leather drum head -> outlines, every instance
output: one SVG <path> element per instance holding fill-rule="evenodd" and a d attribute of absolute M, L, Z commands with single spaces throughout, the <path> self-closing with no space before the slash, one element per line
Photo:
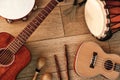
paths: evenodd
<path fill-rule="evenodd" d="M 106 31 L 109 29 L 106 27 L 107 21 L 106 16 L 106 12 L 105 12 L 103 3 L 99 0 L 88 0 L 85 6 L 85 18 L 88 28 L 93 35 L 99 39 L 99 38 L 107 36 L 104 34 L 105 32 Z"/>
<path fill-rule="evenodd" d="M 1 16 L 8 19 L 19 19 L 24 17 L 29 14 L 33 7 L 34 7 L 35 1 L 36 0 L 0 0 L 0 16 Z"/>

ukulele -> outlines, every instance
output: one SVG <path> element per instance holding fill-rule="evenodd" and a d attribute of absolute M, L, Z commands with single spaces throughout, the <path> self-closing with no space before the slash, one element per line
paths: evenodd
<path fill-rule="evenodd" d="M 112 54 L 106 54 L 97 43 L 93 42 L 86 42 L 82 43 L 77 52 L 75 61 L 74 65 L 75 64 L 74 66 L 76 73 L 80 76 L 84 78 L 91 78 L 100 74 L 101 75 L 108 79 L 113 80 L 117 79 L 119 75 L 120 69 L 120 57 L 118 55 Z"/>
<path fill-rule="evenodd" d="M 38 27 L 48 15 L 55 7 L 59 2 L 64 1 L 62 0 L 51 0 L 44 9 L 42 9 L 38 15 L 29 23 L 19 35 L 15 38 L 11 35 L 7 33 L 4 32 L 0 33 L 0 80 L 15 80 L 18 73 L 29 63 L 30 59 L 31 59 L 29 50 L 24 46 L 24 44 L 26 41 Z"/>

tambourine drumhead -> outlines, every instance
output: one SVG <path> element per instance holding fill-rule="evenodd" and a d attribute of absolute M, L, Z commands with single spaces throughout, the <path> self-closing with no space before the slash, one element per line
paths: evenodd
<path fill-rule="evenodd" d="M 30 13 L 30 12 L 34 6 L 35 2 L 35 0 L 0 0 L 0 16 L 1 16 L 8 19 L 18 19 L 22 18 Z"/>
<path fill-rule="evenodd" d="M 104 9 L 104 7 L 103 3 L 99 0 L 88 0 L 85 6 L 85 19 L 88 27 L 90 31 L 94 36 L 98 38 L 106 36 L 104 35 L 106 34 L 104 34 L 107 29 L 106 24 L 107 24 L 106 13 Z"/>

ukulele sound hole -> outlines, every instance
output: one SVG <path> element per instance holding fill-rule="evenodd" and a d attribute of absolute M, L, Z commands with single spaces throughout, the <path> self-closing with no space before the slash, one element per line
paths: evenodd
<path fill-rule="evenodd" d="M 10 51 L 6 49 L 1 49 L 0 52 L 0 65 L 6 66 L 11 64 L 13 62 L 14 58 L 14 54 Z"/>
<path fill-rule="evenodd" d="M 106 70 L 111 70 L 113 67 L 113 62 L 111 60 L 107 60 L 106 62 L 105 60 L 104 66 Z"/>

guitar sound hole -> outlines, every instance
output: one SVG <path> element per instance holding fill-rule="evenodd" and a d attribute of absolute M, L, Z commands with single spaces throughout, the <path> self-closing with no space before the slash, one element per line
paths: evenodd
<path fill-rule="evenodd" d="M 10 51 L 5 49 L 1 49 L 0 52 L 0 64 L 4 66 L 10 65 L 12 63 L 14 59 L 14 54 Z"/>
<path fill-rule="evenodd" d="M 105 60 L 104 66 L 106 70 L 111 70 L 113 67 L 113 62 L 111 60 L 107 60 L 106 62 Z"/>

